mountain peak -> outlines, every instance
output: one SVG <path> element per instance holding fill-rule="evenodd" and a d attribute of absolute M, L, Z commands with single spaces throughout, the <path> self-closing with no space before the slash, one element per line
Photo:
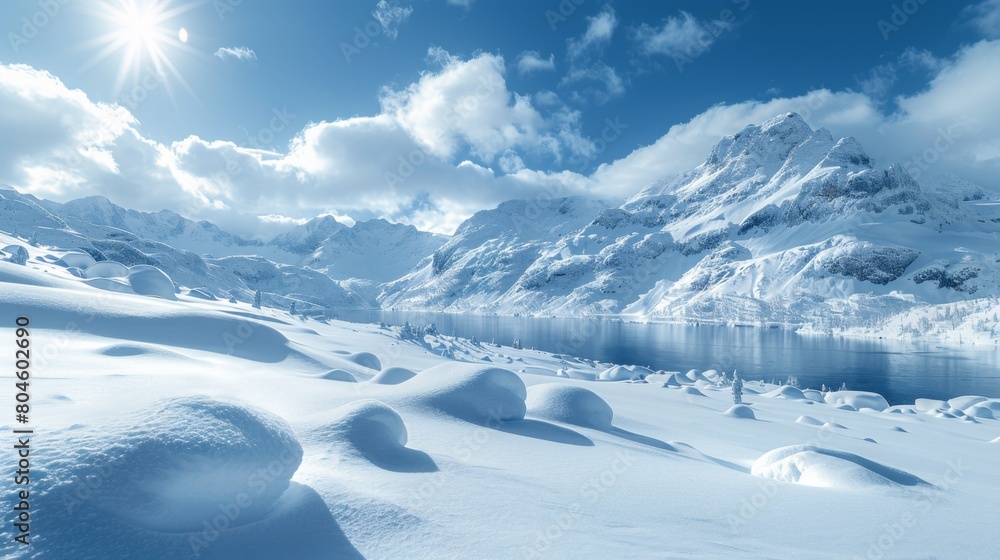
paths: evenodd
<path fill-rule="evenodd" d="M 856 167 L 871 167 L 871 160 L 864 150 L 860 143 L 853 137 L 846 137 L 840 139 L 828 153 L 821 164 L 823 166 Z"/>
<path fill-rule="evenodd" d="M 724 165 L 728 161 L 740 158 L 751 157 L 762 161 L 783 162 L 794 148 L 813 136 L 813 130 L 798 113 L 790 112 L 772 118 L 759 125 L 749 125 L 734 135 L 725 137 L 714 147 L 710 156 L 706 163 L 710 166 Z"/>
<path fill-rule="evenodd" d="M 795 112 L 788 112 L 774 117 L 766 121 L 760 125 L 760 129 L 764 132 L 780 133 L 784 131 L 797 132 L 806 137 L 814 131 L 811 128 L 799 114 Z"/>

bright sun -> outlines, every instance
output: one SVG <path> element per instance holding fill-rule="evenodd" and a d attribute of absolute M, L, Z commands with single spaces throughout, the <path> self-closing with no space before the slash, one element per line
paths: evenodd
<path fill-rule="evenodd" d="M 179 5 L 173 0 L 103 0 L 95 4 L 95 15 L 106 22 L 107 32 L 93 41 L 100 49 L 87 65 L 88 67 L 120 52 L 121 62 L 115 88 L 121 92 L 131 78 L 132 84 L 153 81 L 164 84 L 168 92 L 170 88 L 168 77 L 172 76 L 186 88 L 190 90 L 170 56 L 181 49 L 193 52 L 187 45 L 188 31 L 184 28 L 179 29 L 174 22 L 176 17 L 196 6 L 196 1 L 188 1 Z"/>

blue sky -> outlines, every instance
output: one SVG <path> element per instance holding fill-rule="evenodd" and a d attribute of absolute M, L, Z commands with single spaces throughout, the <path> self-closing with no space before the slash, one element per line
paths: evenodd
<path fill-rule="evenodd" d="M 4 3 L 0 10 L 8 32 L 0 50 L 0 123 L 10 132 L 0 151 L 0 181 L 57 201 L 95 193 L 143 210 L 173 209 L 257 236 L 322 213 L 359 219 L 381 216 L 446 233 L 473 212 L 509 198 L 577 194 L 626 198 L 647 183 L 697 166 L 720 137 L 789 109 L 798 111 L 815 127 L 858 137 L 879 163 L 912 161 L 913 174 L 954 173 L 997 189 L 1000 76 L 1000 1 L 966 2 L 849 0 L 835 3 L 749 0 L 642 2 L 575 0 L 419 0 L 279 3 L 249 0 L 110 0 L 104 1 L 38 0 Z M 928 146 L 941 145 L 942 128 L 950 144 L 933 157 L 924 157 Z"/>

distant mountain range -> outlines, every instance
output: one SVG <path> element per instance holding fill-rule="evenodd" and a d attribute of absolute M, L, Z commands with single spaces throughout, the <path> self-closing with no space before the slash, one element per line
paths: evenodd
<path fill-rule="evenodd" d="M 195 222 L 169 211 L 147 213 L 124 209 L 99 196 L 59 204 L 0 189 L 0 229 L 45 246 L 86 249 L 97 258 L 160 266 L 179 284 L 203 288 L 219 296 L 249 297 L 257 289 L 270 293 L 279 305 L 294 299 L 324 307 L 365 306 L 514 315 L 622 315 L 635 318 L 727 323 L 861 326 L 926 305 L 1000 296 L 1000 196 L 956 177 L 920 185 L 896 164 L 880 170 L 854 138 L 835 139 L 825 130 L 812 130 L 799 115 L 790 112 L 722 139 L 702 165 L 682 175 L 647 185 L 626 202 L 575 197 L 537 201 L 510 201 L 472 216 L 449 238 L 378 219 L 347 226 L 330 217 L 319 217 L 267 241 L 243 239 L 206 222 Z"/>

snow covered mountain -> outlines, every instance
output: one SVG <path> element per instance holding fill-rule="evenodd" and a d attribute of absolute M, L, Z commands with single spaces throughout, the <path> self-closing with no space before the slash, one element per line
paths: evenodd
<path fill-rule="evenodd" d="M 233 293 L 245 301 L 258 289 L 274 296 L 273 305 L 288 306 L 288 298 L 325 307 L 371 307 L 381 283 L 399 278 L 447 241 L 446 237 L 417 230 L 413 227 L 375 219 L 346 226 L 329 217 L 319 217 L 265 242 L 238 237 L 207 221 L 195 222 L 168 210 L 151 214 L 123 208 L 102 197 L 94 196 L 59 204 L 6 188 L 0 191 L 0 229 L 45 246 L 84 250 L 99 260 L 116 260 L 128 266 L 149 265 L 163 269 L 175 282 L 189 288 L 200 288 L 221 298 Z"/>
<path fill-rule="evenodd" d="M 364 307 L 373 305 L 371 301 L 319 271 L 271 261 L 253 254 L 266 248 L 263 243 L 243 240 L 206 222 L 199 224 L 170 212 L 147 214 L 121 208 L 100 197 L 93 197 L 63 204 L 51 203 L 7 188 L 0 190 L 0 229 L 33 244 L 58 249 L 83 251 L 97 261 L 115 261 L 127 267 L 144 265 L 159 268 L 177 285 L 208 297 L 234 297 L 243 302 L 251 301 L 257 290 L 264 292 L 264 305 L 287 307 L 293 301 L 299 302 L 301 310 L 313 305 L 320 307 Z M 235 255 L 217 258 L 186 250 L 184 246 L 204 248 L 230 249 Z"/>
<path fill-rule="evenodd" d="M 722 139 L 698 168 L 673 178 L 653 182 L 627 201 L 576 197 L 510 202 L 474 215 L 450 239 L 379 219 L 347 226 L 328 216 L 312 220 L 266 242 L 242 239 L 206 222 L 195 222 L 168 211 L 152 214 L 126 210 L 99 196 L 60 204 L 0 189 L 0 229 L 49 247 L 84 249 L 96 258 L 160 267 L 179 284 L 227 298 L 231 292 L 244 301 L 259 289 L 276 305 L 288 305 L 290 299 L 323 307 L 362 306 L 515 315 L 620 315 L 643 320 L 796 325 L 823 331 L 833 328 L 882 333 L 889 318 L 900 317 L 922 307 L 968 302 L 977 310 L 983 298 L 1000 297 L 1000 196 L 956 177 L 937 178 L 920 186 L 898 164 L 878 169 L 854 138 L 834 139 L 827 130 L 812 130 L 799 115 L 790 112 Z"/>
<path fill-rule="evenodd" d="M 275 260 L 291 263 L 321 271 L 337 280 L 361 279 L 382 282 L 394 280 L 406 274 L 422 260 L 442 246 L 448 240 L 445 236 L 419 231 L 411 225 L 396 224 L 380 219 L 358 222 L 350 227 L 338 222 L 332 217 L 327 216 L 314 219 L 294 229 L 271 240 L 263 253 Z"/>
<path fill-rule="evenodd" d="M 1000 291 L 1000 199 L 994 194 L 961 180 L 945 179 L 924 189 L 897 165 L 876 169 L 855 138 L 834 139 L 827 130 L 812 130 L 800 116 L 791 112 L 723 139 L 700 167 L 672 179 L 652 183 L 620 207 L 560 199 L 547 204 L 511 202 L 473 217 L 421 268 L 387 286 L 380 299 L 383 306 L 508 314 L 628 314 L 642 318 L 749 323 L 815 323 L 865 321 L 923 302 L 942 303 L 994 295 Z"/>
<path fill-rule="evenodd" d="M 242 238 L 224 231 L 208 221 L 195 222 L 169 210 L 152 213 L 141 212 L 123 208 L 100 196 L 91 196 L 62 204 L 38 199 L 39 205 L 58 216 L 76 231 L 94 239 L 119 237 L 125 232 L 139 238 L 155 241 L 200 254 L 207 253 L 222 255 L 241 254 L 252 254 L 264 245 L 261 241 Z"/>
<path fill-rule="evenodd" d="M 401 279 L 386 286 L 379 299 L 383 307 L 446 309 L 450 311 L 509 312 L 532 309 L 530 302 L 509 304 L 501 310 L 500 305 L 506 293 L 515 297 L 533 295 L 515 289 L 531 267 L 556 247 L 561 240 L 573 235 L 593 220 L 593 216 L 614 203 L 573 197 L 536 201 L 508 201 L 493 210 L 478 212 L 459 227 L 452 239 L 437 250 L 423 265 Z M 546 295 L 556 298 L 559 294 L 550 291 Z"/>

